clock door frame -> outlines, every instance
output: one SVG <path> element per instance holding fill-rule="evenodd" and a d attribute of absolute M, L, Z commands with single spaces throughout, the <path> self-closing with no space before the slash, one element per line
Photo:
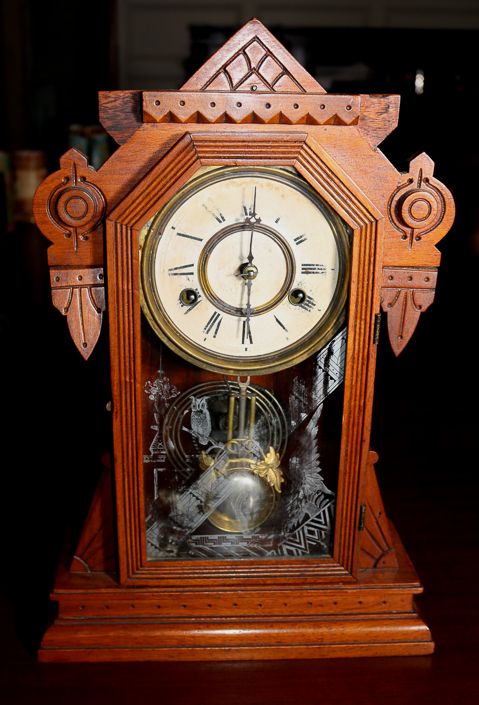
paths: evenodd
<path fill-rule="evenodd" d="M 354 173 L 347 174 L 319 143 L 313 128 L 284 126 L 274 131 L 260 125 L 232 126 L 226 133 L 202 124 L 188 129 L 145 176 L 138 182 L 107 217 L 107 255 L 110 334 L 112 365 L 114 456 L 120 582 L 132 584 L 186 585 L 214 577 L 225 584 L 230 583 L 239 567 L 247 582 L 275 583 L 279 577 L 289 581 L 301 581 L 306 573 L 309 579 L 336 583 L 357 580 L 359 565 L 359 519 L 369 455 L 369 444 L 376 351 L 374 340 L 374 320 L 380 309 L 382 256 L 383 214 L 354 181 Z M 141 322 L 139 258 L 139 232 L 148 221 L 202 166 L 293 166 L 353 230 L 352 245 L 343 417 L 333 555 L 329 558 L 247 560 L 187 560 L 147 561 L 143 485 L 141 401 Z"/>

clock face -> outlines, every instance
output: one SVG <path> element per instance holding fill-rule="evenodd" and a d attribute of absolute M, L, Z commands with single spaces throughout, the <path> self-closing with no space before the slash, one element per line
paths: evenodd
<path fill-rule="evenodd" d="M 322 347 L 337 331 L 343 319 L 349 268 L 349 244 L 346 226 L 320 197 L 293 171 L 263 168 L 222 168 L 209 171 L 188 183 L 150 223 L 143 238 L 141 260 L 143 309 L 154 330 L 177 353 L 199 366 L 222 373 L 267 373 L 293 365 Z"/>

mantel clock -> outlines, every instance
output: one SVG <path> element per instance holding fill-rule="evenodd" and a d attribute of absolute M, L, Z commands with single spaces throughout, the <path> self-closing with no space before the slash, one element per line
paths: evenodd
<path fill-rule="evenodd" d="M 107 304 L 109 315 L 114 443 L 111 468 L 105 468 L 71 566 L 60 568 L 53 595 L 59 614 L 43 638 L 40 660 L 131 660 L 295 658 L 430 653 L 434 646 L 428 629 L 414 607 L 414 596 L 423 590 L 396 534 L 386 518 L 373 470 L 377 456 L 369 447 L 378 328 L 382 310 L 387 313 L 390 344 L 398 355 L 412 335 L 421 314 L 433 301 L 440 255 L 435 246 L 453 224 L 454 206 L 449 191 L 433 177 L 433 162 L 423 153 L 411 161 L 409 173 L 400 175 L 376 147 L 397 125 L 399 96 L 328 95 L 257 20 L 250 21 L 177 92 L 121 91 L 100 93 L 100 121 L 121 147 L 97 172 L 75 148 L 61 157 L 59 169 L 38 188 L 34 205 L 38 226 L 53 243 L 49 250 L 53 303 L 67 319 L 73 340 L 86 360 L 95 348 Z"/>

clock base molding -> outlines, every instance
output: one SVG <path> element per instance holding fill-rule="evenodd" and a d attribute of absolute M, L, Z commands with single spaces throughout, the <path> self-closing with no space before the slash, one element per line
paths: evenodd
<path fill-rule="evenodd" d="M 399 564 L 398 569 L 362 569 L 358 583 L 343 585 L 278 585 L 273 589 L 254 586 L 239 590 L 229 587 L 160 589 L 120 586 L 113 575 L 105 573 L 74 573 L 60 568 L 52 598 L 58 605 L 58 615 L 44 636 L 38 655 L 40 662 L 103 661 L 180 661 L 290 659 L 333 657 L 420 655 L 431 654 L 435 648 L 430 632 L 415 606 L 415 595 L 422 593 L 422 587 L 396 532 L 389 526 Z"/>

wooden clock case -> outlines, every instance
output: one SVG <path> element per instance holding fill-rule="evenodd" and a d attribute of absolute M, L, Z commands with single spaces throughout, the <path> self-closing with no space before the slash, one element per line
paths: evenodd
<path fill-rule="evenodd" d="M 440 254 L 434 245 L 448 232 L 454 217 L 454 203 L 448 190 L 433 177 L 433 163 L 425 153 L 412 160 L 408 174 L 399 174 L 377 147 L 397 125 L 399 96 L 328 95 L 256 19 L 244 26 L 179 91 L 159 92 L 124 91 L 100 93 L 100 122 L 121 146 L 97 173 L 82 154 L 73 148 L 60 159 L 60 170 L 47 178 L 38 189 L 33 206 L 38 227 L 53 242 L 48 251 L 54 305 L 66 316 L 73 340 L 86 360 L 95 348 L 107 300 L 110 330 L 114 449 L 113 471 L 105 467 L 71 566 L 60 566 L 52 598 L 58 605 L 58 614 L 43 638 L 38 658 L 43 661 L 181 660 L 298 658 L 419 654 L 431 653 L 434 646 L 429 630 L 416 610 L 413 597 L 423 590 L 400 541 L 386 517 L 374 471 L 377 454 L 369 448 L 378 329 L 382 309 L 387 315 L 390 343 L 398 355 L 408 342 L 423 311 L 433 302 Z M 139 230 L 201 167 L 222 165 L 293 166 L 353 230 L 342 435 L 333 555 L 322 559 L 147 562 L 145 554 L 142 483 L 141 372 L 139 265 Z"/>

